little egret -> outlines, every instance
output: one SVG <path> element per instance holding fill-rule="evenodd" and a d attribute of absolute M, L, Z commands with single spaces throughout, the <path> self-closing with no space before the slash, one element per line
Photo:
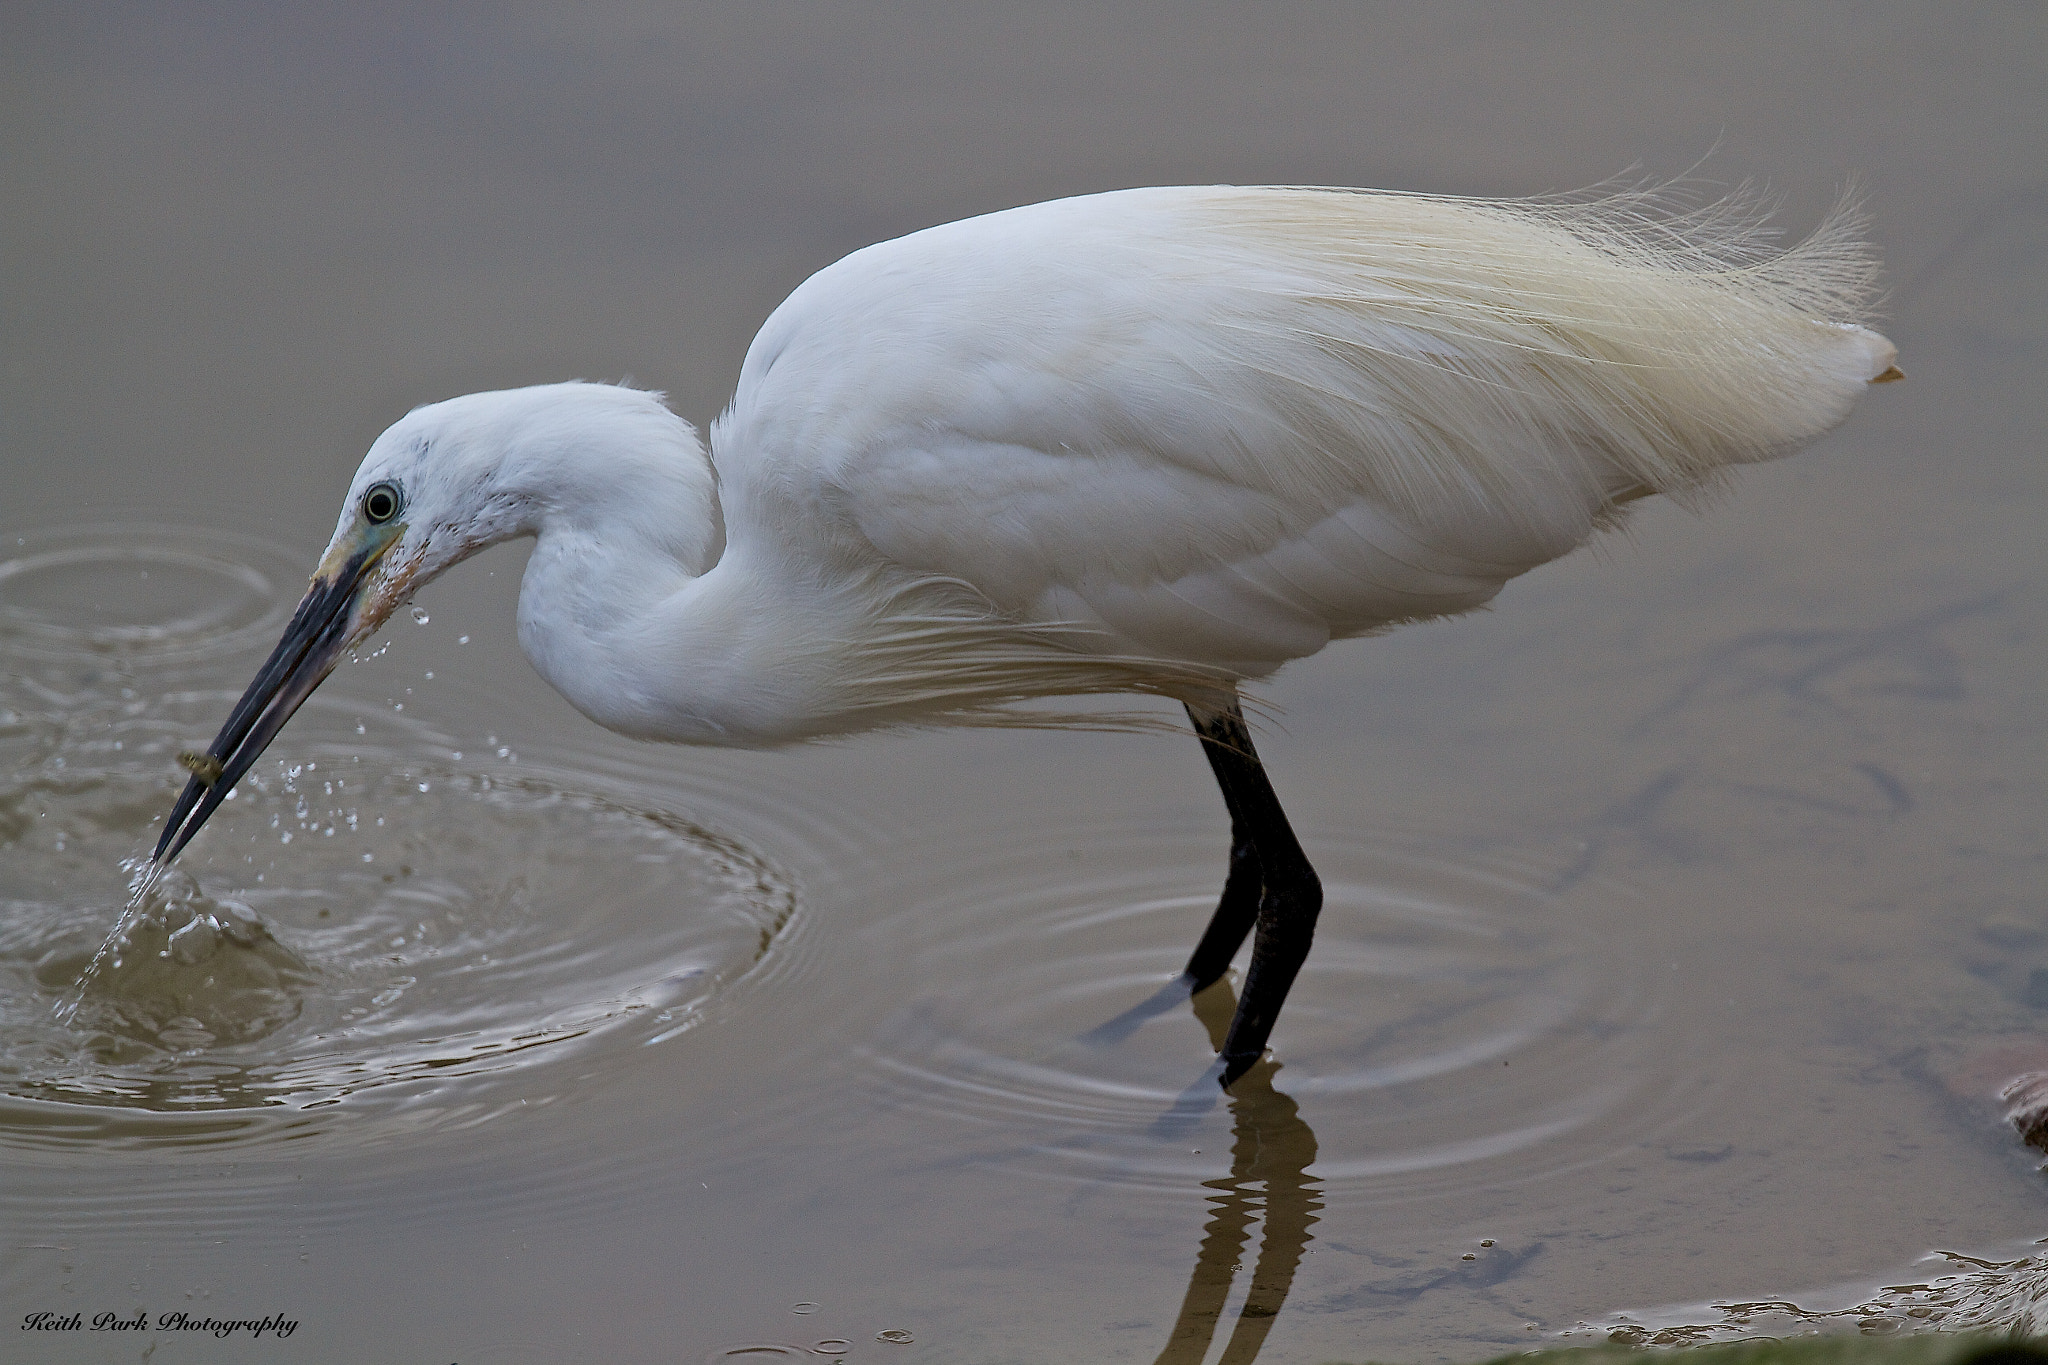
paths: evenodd
<path fill-rule="evenodd" d="M 747 352 L 733 400 L 705 443 L 654 394 L 584 382 L 474 394 L 415 409 L 377 439 L 354 477 L 335 534 L 287 630 L 187 782 L 154 852 L 156 869 L 173 859 L 336 662 L 435 575 L 492 543 L 535 537 L 518 604 L 518 639 L 535 668 L 588 718 L 629 736 L 698 744 L 764 747 L 900 723 L 1085 724 L 1087 716 L 1019 712 L 1033 697 L 1144 693 L 1184 704 L 1230 812 L 1233 844 L 1220 902 L 1181 979 L 1190 990 L 1213 983 L 1255 929 L 1253 954 L 1222 1058 L 1226 1087 L 1258 1059 L 1311 939 L 1322 890 L 1259 763 L 1238 688 L 1332 641 L 1480 607 L 1512 577 L 1567 553 L 1648 494 L 1696 494 L 1733 465 L 1775 458 L 1842 422 L 1864 384 L 1898 377 L 1892 344 L 1864 326 L 1877 266 L 1849 211 L 1783 252 L 1759 246 L 1761 215 L 1744 200 L 1667 213 L 1652 192 L 1587 201 L 1494 201 L 1313 188 L 1180 187 L 1121 191 L 1034 205 L 932 228 L 860 250 L 809 278 L 769 318 Z"/>

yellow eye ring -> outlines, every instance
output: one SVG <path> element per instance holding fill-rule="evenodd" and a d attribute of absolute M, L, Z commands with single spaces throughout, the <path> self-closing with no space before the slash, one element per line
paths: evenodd
<path fill-rule="evenodd" d="M 366 490 L 361 501 L 364 518 L 373 525 L 381 525 L 387 523 L 397 516 L 402 509 L 403 499 L 401 491 L 395 483 L 379 482 Z"/>

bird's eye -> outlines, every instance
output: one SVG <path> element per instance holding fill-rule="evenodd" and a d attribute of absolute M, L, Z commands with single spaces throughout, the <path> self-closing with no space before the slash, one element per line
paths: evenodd
<path fill-rule="evenodd" d="M 363 497 L 362 508 L 366 520 L 373 524 L 381 525 L 390 521 L 398 514 L 402 506 L 402 495 L 397 485 L 389 482 L 380 482 L 367 489 Z"/>

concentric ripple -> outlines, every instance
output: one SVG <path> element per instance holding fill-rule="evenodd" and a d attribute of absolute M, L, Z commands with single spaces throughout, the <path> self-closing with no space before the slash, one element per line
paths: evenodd
<path fill-rule="evenodd" d="M 700 1020 L 712 995 L 756 965 L 793 910 L 794 898 L 771 869 L 732 843 L 666 813 L 635 808 L 531 774 L 516 778 L 434 768 L 379 768 L 376 752 L 322 765 L 246 786 L 207 832 L 215 844 L 261 851 L 267 870 L 250 877 L 168 876 L 88 986 L 68 1026 L 53 1012 L 101 943 L 112 907 L 66 894 L 140 832 L 121 817 L 163 810 L 166 785 L 105 774 L 0 800 L 23 815 L 36 802 L 34 835 L 0 844 L 17 860 L 0 914 L 0 1087 L 19 1097 L 174 1112 L 277 1106 L 301 1112 L 374 1089 L 383 1105 L 444 1121 L 489 1113 L 492 1075 L 550 1060 L 619 1032 L 612 1045 L 666 1040 Z M 24 861 L 61 874 L 24 889 Z M 289 860 L 266 856 L 295 839 Z M 604 896 L 584 894 L 601 872 Z"/>
<path fill-rule="evenodd" d="M 17 533 L 0 542 L 0 652 L 16 660 L 62 660 L 83 656 L 116 657 L 152 665 L 208 658 L 271 643 L 304 586 L 304 569 L 273 545 L 245 537 L 156 526 L 107 526 Z"/>
<path fill-rule="evenodd" d="M 0 1141 L 215 1141 L 329 1129 L 345 1114 L 358 1134 L 465 1124 L 553 1096 L 565 1062 L 584 1072 L 600 1049 L 616 1071 L 638 1047 L 679 1037 L 765 958 L 796 910 L 790 880 L 745 846 L 602 774 L 521 762 L 507 750 L 466 756 L 419 716 L 354 701 L 332 684 L 294 719 L 290 759 L 261 762 L 222 806 L 185 859 L 151 893 L 80 988 L 77 984 L 119 916 L 122 864 L 147 848 L 184 778 L 172 756 L 218 724 L 236 694 L 220 687 L 152 691 L 133 656 L 228 641 L 277 615 L 272 601 L 185 610 L 186 633 L 91 635 L 52 616 L 30 630 L 49 657 L 12 655 L 0 685 Z M 55 601 L 69 572 L 83 595 L 109 565 L 185 563 L 149 548 L 128 559 L 72 544 L 0 566 L 6 630 L 24 629 L 22 599 L 4 595 L 27 576 Z M 185 584 L 190 593 L 233 596 L 234 571 Z"/>
<path fill-rule="evenodd" d="M 1541 870 L 1479 855 L 1448 857 L 1394 842 L 1318 851 L 1326 898 L 1315 945 L 1273 1039 L 1281 1067 L 1272 1082 L 1316 1129 L 1314 1174 L 1327 1185 L 1390 1198 L 1426 1198 L 1439 1181 L 1520 1180 L 1594 1160 L 1676 1122 L 1685 1106 L 1653 1052 L 1654 977 L 1629 958 L 1631 938 L 1602 928 L 1641 909 L 1629 888 L 1588 879 L 1552 893 Z M 1033 1135 L 1036 1158 L 1005 1161 L 1021 1169 L 1182 1189 L 1214 1172 L 1231 1147 L 1231 1116 L 1208 1067 L 1235 1000 L 1221 988 L 1190 1002 L 1160 996 L 1214 907 L 1220 852 L 1180 830 L 1117 830 L 1083 848 L 1014 849 L 950 880 L 975 894 L 912 904 L 876 931 L 916 958 L 921 989 L 885 1022 L 863 1054 L 900 1105 L 1012 1139 Z M 1147 868 L 1144 874 L 1089 876 L 1088 868 Z M 1162 888 L 1155 869 L 1189 869 Z"/>

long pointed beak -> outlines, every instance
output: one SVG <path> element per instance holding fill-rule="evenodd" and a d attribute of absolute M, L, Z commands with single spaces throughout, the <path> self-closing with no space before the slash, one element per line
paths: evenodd
<path fill-rule="evenodd" d="M 155 868 L 166 867 L 191 840 L 294 713 L 337 665 L 345 648 L 377 623 L 363 621 L 359 608 L 371 568 L 397 538 L 381 534 L 336 562 L 323 563 L 278 643 L 205 753 L 180 757 L 195 774 L 183 790 L 161 834 L 151 861 Z"/>

